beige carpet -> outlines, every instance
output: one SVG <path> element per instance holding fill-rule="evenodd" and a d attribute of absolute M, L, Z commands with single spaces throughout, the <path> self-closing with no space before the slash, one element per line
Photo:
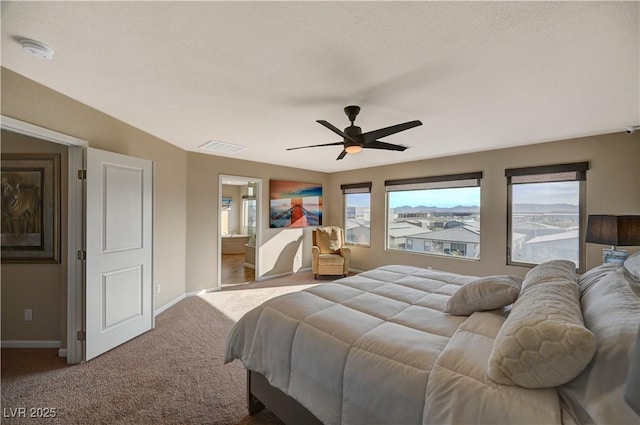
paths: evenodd
<path fill-rule="evenodd" d="M 251 308 L 274 296 L 303 289 L 331 278 L 314 281 L 310 272 L 302 272 L 288 277 L 228 287 L 220 291 L 187 298 L 157 316 L 155 329 L 88 362 L 79 365 L 67 366 L 64 359 L 57 358 L 55 349 L 2 349 L 1 390 L 3 424 L 45 423 L 50 424 L 179 424 L 281 425 L 280 421 L 267 409 L 252 417 L 246 413 L 245 370 L 238 360 L 224 366 L 223 361 L 226 338 L 235 321 Z M 56 418 L 39 420 L 10 417 L 13 409 L 28 408 L 56 408 Z"/>

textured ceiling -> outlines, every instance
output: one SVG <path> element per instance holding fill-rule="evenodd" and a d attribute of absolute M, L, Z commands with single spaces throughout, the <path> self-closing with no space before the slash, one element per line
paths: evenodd
<path fill-rule="evenodd" d="M 2 2 L 2 65 L 27 77 L 186 150 L 200 151 L 198 146 L 212 139 L 248 147 L 229 157 L 329 172 L 612 132 L 640 123 L 640 2 L 132 2 Z M 363 107 L 355 123 L 367 131 L 419 118 L 424 125 L 382 140 L 412 146 L 404 152 L 366 150 L 336 162 L 341 146 L 285 151 L 289 147 L 340 141 L 339 137 L 314 121 L 322 118 L 342 129 L 349 124 L 342 107 L 353 104 Z M 52 46 L 56 52 L 52 61 L 42 61 L 21 52 L 20 38 L 32 38 Z"/>

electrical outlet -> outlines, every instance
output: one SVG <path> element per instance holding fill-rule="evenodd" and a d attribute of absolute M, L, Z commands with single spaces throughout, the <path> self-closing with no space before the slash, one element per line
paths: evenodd
<path fill-rule="evenodd" d="M 27 321 L 32 321 L 32 309 L 25 309 L 24 312 L 24 320 Z"/>
<path fill-rule="evenodd" d="M 161 286 L 160 284 L 156 284 L 156 292 L 157 294 L 161 293 Z"/>

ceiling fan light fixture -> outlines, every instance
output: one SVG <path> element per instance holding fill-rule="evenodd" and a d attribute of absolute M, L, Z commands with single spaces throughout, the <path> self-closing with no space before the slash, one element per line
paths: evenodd
<path fill-rule="evenodd" d="M 411 121 L 363 133 L 360 127 L 355 125 L 354 121 L 361 107 L 353 105 L 345 107 L 345 111 L 351 123 L 344 131 L 341 130 L 325 120 L 317 120 L 315 121 L 330 130 L 334 133 L 342 136 L 343 140 L 339 142 L 300 146 L 286 149 L 287 151 L 306 148 L 330 146 L 335 146 L 342 145 L 343 149 L 335 160 L 342 160 L 348 154 L 353 154 L 361 152 L 363 148 L 396 151 L 403 151 L 407 149 L 407 146 L 383 142 L 377 139 L 379 139 L 423 124 L 418 120 Z"/>

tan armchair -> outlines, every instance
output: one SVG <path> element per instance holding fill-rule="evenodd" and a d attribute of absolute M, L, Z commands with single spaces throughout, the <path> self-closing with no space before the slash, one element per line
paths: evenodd
<path fill-rule="evenodd" d="M 315 280 L 320 275 L 336 275 L 347 276 L 349 267 L 350 248 L 344 245 L 344 236 L 342 228 L 337 226 L 322 226 L 312 230 L 312 270 Z"/>

